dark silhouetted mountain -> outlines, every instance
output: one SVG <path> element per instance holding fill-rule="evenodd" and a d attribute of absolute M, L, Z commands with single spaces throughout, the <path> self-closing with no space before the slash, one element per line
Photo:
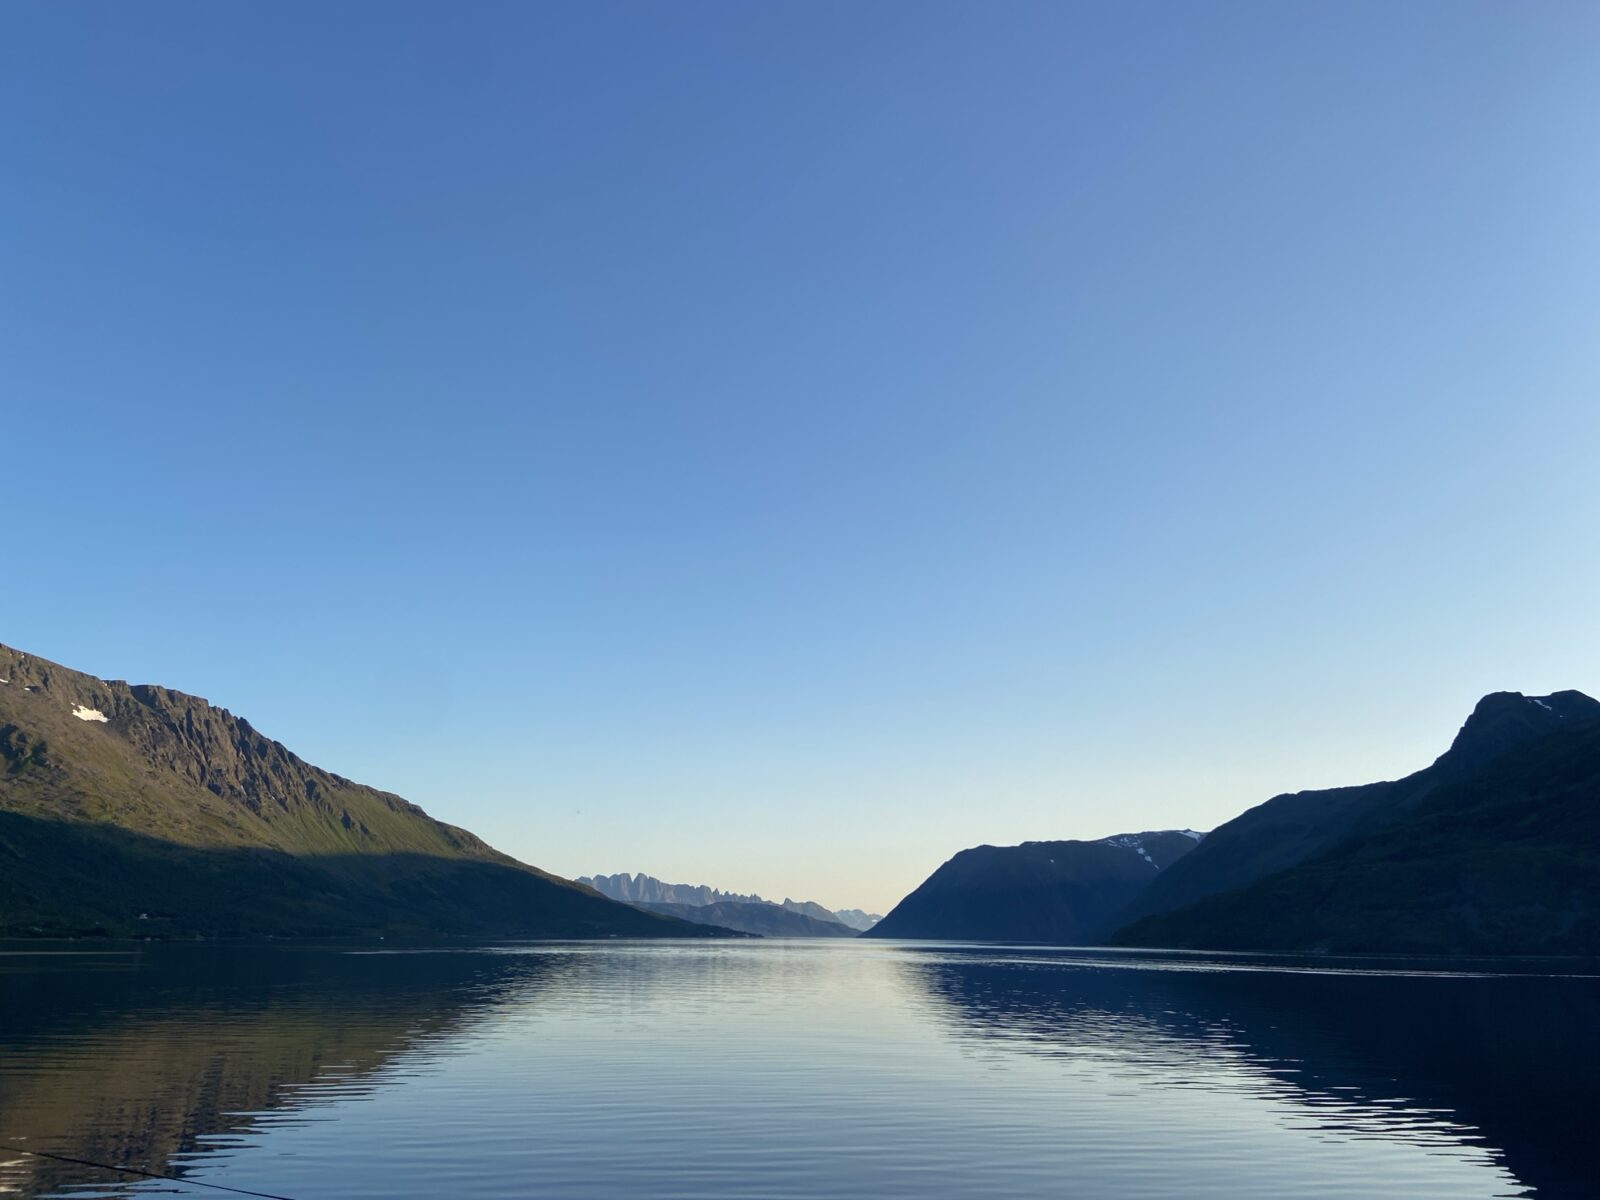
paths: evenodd
<path fill-rule="evenodd" d="M 1031 842 L 1011 847 L 982 846 L 962 851 L 948 861 L 863 936 L 874 937 L 1023 941 L 1089 945 L 1106 935 L 1134 897 L 1163 871 L 1193 851 L 1203 836 L 1192 831 L 1163 831 L 1120 835 L 1096 841 Z"/>
<path fill-rule="evenodd" d="M 854 937 L 858 932 L 834 920 L 822 920 L 773 903 L 723 900 L 703 905 L 668 903 L 640 903 L 641 908 L 684 920 L 765 937 Z"/>
<path fill-rule="evenodd" d="M 434 820 L 412 803 L 313 766 L 224 709 L 168 688 L 103 680 L 0 646 L 0 934 L 319 935 L 384 932 L 551 936 L 690 936 L 705 931 L 616 904 L 590 889 L 516 862 L 466 831 Z"/>
<path fill-rule="evenodd" d="M 1447 954 L 1600 955 L 1600 723 L 1588 698 L 1566 692 L 1557 697 L 1515 699 L 1553 715 L 1524 723 L 1502 694 L 1485 699 L 1449 753 L 1438 761 L 1428 785 L 1384 794 L 1385 807 L 1353 822 L 1341 812 L 1345 835 L 1329 848 L 1235 889 L 1213 894 L 1173 911 L 1143 917 L 1114 936 L 1122 944 L 1199 948 Z"/>
<path fill-rule="evenodd" d="M 1565 691 L 1538 698 L 1503 691 L 1486 696 L 1477 705 L 1447 751 L 1428 767 L 1398 781 L 1281 795 L 1247 811 L 1213 831 L 1195 853 L 1151 884 L 1130 906 L 1126 921 L 1182 908 L 1208 896 L 1235 890 L 1328 852 L 1346 840 L 1402 820 L 1443 787 L 1463 779 L 1512 750 L 1600 718 L 1600 703 L 1579 692 Z"/>

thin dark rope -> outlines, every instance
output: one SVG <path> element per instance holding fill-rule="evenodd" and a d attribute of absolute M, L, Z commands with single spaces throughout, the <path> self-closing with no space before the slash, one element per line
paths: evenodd
<path fill-rule="evenodd" d="M 261 1198 L 265 1200 L 295 1200 L 291 1197 L 225 1186 L 137 1168 L 104 1163 L 53 1153 L 24 1148 L 8 1142 L 6 1148 L 24 1154 L 65 1163 L 113 1171 L 240 1195 Z"/>

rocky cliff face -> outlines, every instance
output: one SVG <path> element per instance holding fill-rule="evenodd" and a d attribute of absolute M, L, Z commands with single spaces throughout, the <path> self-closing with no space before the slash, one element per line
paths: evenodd
<path fill-rule="evenodd" d="M 11 803 L 69 818 L 91 818 L 191 844 L 256 844 L 294 851 L 417 851 L 511 861 L 466 831 L 435 821 L 412 803 L 309 764 L 226 709 L 167 687 L 103 680 L 0 645 L 0 753 L 8 759 Z"/>
<path fill-rule="evenodd" d="M 0 933 L 136 932 L 143 935 L 376 932 L 521 933 L 544 936 L 704 934 L 706 930 L 633 910 L 504 855 L 466 831 L 435 820 L 412 803 L 314 766 L 221 707 L 170 688 L 100 679 L 0 645 Z"/>

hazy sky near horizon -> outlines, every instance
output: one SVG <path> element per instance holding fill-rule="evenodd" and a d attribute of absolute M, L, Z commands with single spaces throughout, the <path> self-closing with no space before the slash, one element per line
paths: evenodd
<path fill-rule="evenodd" d="M 0 17 L 0 387 L 8 542 L 0 640 L 99 675 L 163 683 L 211 697 L 320 765 L 403 794 L 524 859 L 564 874 L 626 871 L 883 911 L 962 846 L 1218 823 L 1279 791 L 1389 778 L 1430 762 L 1484 691 L 1600 690 L 1600 152 L 1600 6 L 1574 3 L 102 3 L 9 3 Z"/>

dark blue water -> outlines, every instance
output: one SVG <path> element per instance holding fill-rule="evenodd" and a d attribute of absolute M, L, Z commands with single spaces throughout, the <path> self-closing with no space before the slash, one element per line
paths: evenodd
<path fill-rule="evenodd" d="M 332 947 L 170 947 L 49 955 L 32 946 L 0 954 L 0 1191 L 27 1196 L 217 1195 L 204 1182 L 307 1200 L 340 1197 L 1087 1197 L 1554 1197 L 1600 1195 L 1594 1148 L 1600 1062 L 1600 977 L 1455 963 L 1450 970 L 1193 956 L 832 941 L 548 944 L 439 952 L 364 952 Z M 23 1149 L 146 1169 L 188 1181 L 162 1182 L 30 1155 Z"/>

